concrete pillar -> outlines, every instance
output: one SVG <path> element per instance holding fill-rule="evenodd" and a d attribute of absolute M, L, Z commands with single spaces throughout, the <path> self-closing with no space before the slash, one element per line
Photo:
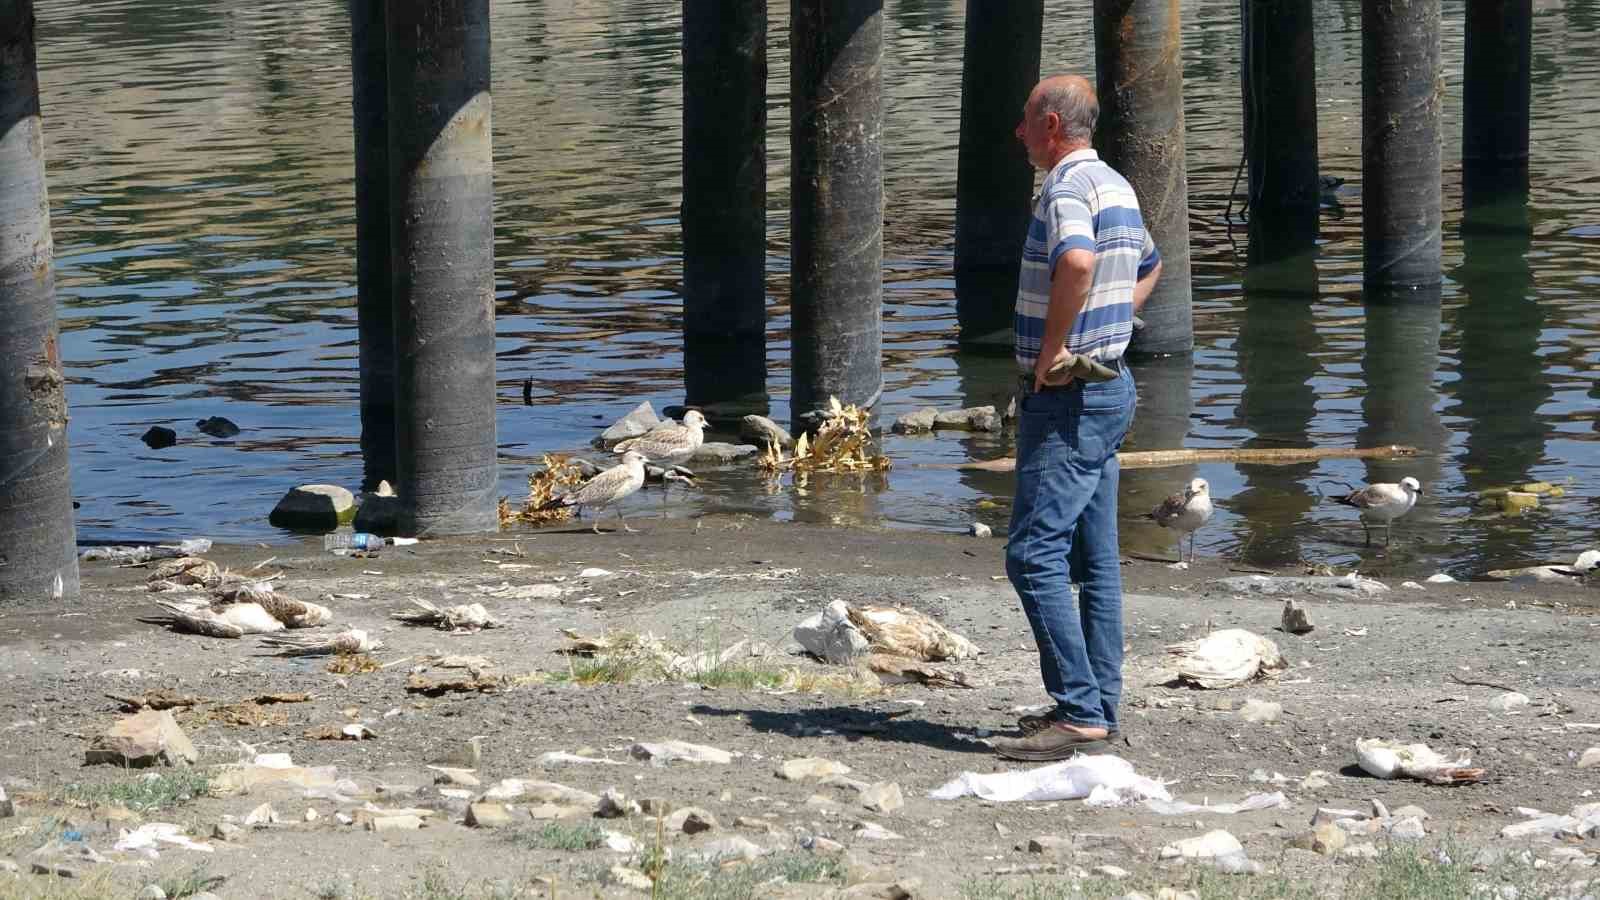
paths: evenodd
<path fill-rule="evenodd" d="M 497 527 L 493 240 L 489 0 L 396 0 L 387 6 L 389 145 L 392 265 L 396 342 L 398 492 L 403 502 L 399 530 L 404 534 L 435 535 L 489 531 Z"/>
<path fill-rule="evenodd" d="M 957 178 L 954 262 L 960 342 L 965 347 L 993 347 L 1010 354 L 1021 251 L 1030 219 L 1034 172 L 1014 131 L 1031 88 L 1039 81 L 1043 0 L 985 0 L 967 3 L 962 78 L 961 120 Z"/>
<path fill-rule="evenodd" d="M 882 220 L 883 214 L 881 127 L 882 0 L 793 0 L 791 46 L 792 417 L 797 428 L 813 420 L 811 414 L 835 396 L 843 403 L 870 407 L 881 395 Z"/>
<path fill-rule="evenodd" d="M 1464 77 L 1463 166 L 1464 203 L 1468 208 L 1492 201 L 1499 193 L 1524 191 L 1528 185 L 1532 15 L 1531 0 L 1467 0 Z"/>
<path fill-rule="evenodd" d="M 1437 300 L 1441 277 L 1441 166 L 1440 133 L 1442 78 L 1440 63 L 1440 0 L 1362 0 L 1362 108 L 1364 283 L 1370 297 L 1379 292 L 1399 297 L 1413 294 L 1420 300 Z"/>
<path fill-rule="evenodd" d="M 1299 253 L 1315 244 L 1321 191 L 1319 189 L 1315 54 L 1313 36 L 1312 0 L 1246 0 L 1242 63 L 1245 143 L 1249 164 L 1250 263 L 1269 262 Z"/>
<path fill-rule="evenodd" d="M 47 197 L 32 0 L 0 0 L 0 605 L 48 599 L 76 599 L 80 593 L 67 441 L 68 412 L 57 340 L 53 275 L 53 250 Z"/>
<path fill-rule="evenodd" d="M 1103 158 L 1130 180 L 1138 196 L 1144 218 L 1163 259 L 1163 275 L 1141 313 L 1146 327 L 1135 332 L 1130 350 L 1137 355 L 1187 354 L 1193 350 L 1189 244 L 1179 6 L 1178 0 L 1094 0 L 1094 18 L 1097 82 L 1101 113 L 1096 144 Z"/>
<path fill-rule="evenodd" d="M 683 201 L 681 217 L 684 249 L 684 362 L 687 405 L 715 409 L 721 406 L 753 407 L 744 412 L 766 412 L 765 279 L 766 245 L 766 0 L 743 0 L 730 4 L 715 0 L 685 0 L 683 7 Z"/>
<path fill-rule="evenodd" d="M 360 386 L 361 444 L 364 462 L 363 488 L 374 489 L 380 481 L 397 482 L 395 420 L 395 346 L 393 298 L 391 288 L 391 257 L 388 153 L 387 40 L 385 24 L 385 0 L 350 0 L 352 93 L 355 173 L 357 292 Z"/>

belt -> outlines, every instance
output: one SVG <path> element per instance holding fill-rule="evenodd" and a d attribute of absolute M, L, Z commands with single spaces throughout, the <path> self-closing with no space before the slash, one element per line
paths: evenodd
<path fill-rule="evenodd" d="M 1071 390 L 1080 387 L 1088 380 L 1111 380 L 1075 378 L 1067 383 L 1058 385 L 1045 385 L 1038 391 L 1042 393 Z M 1035 377 L 1032 372 L 1018 375 L 1019 392 L 1023 394 L 1034 393 L 1034 385 Z M 1095 363 L 1119 375 L 1125 370 L 1124 360 L 1120 357 L 1112 360 L 1094 360 Z"/>

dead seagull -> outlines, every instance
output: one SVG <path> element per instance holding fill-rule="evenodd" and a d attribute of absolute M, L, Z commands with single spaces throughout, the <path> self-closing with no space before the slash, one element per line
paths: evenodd
<path fill-rule="evenodd" d="M 650 462 L 665 466 L 669 466 L 685 462 L 700 448 L 704 439 L 703 431 L 707 423 L 703 415 L 698 410 L 687 410 L 681 424 L 669 420 L 659 424 L 644 434 L 618 443 L 614 449 L 616 453 L 639 452 Z"/>
<path fill-rule="evenodd" d="M 639 490 L 644 483 L 646 457 L 638 451 L 629 450 L 624 453 L 621 463 L 603 471 L 575 489 L 551 500 L 544 505 L 543 509 L 574 507 L 580 514 L 585 507 L 594 510 L 613 505 Z M 627 526 L 619 507 L 616 513 L 623 529 L 631 533 L 635 530 Z M 594 533 L 599 533 L 599 523 L 597 518 L 593 526 Z"/>
<path fill-rule="evenodd" d="M 1195 552 L 1195 540 L 1194 533 L 1208 521 L 1214 510 L 1209 494 L 1209 483 L 1203 478 L 1193 478 L 1182 492 L 1172 494 L 1149 514 L 1161 527 L 1173 529 L 1179 533 L 1179 556 L 1182 560 L 1182 538 L 1188 534 L 1190 541 L 1189 563 L 1193 563 Z"/>
<path fill-rule="evenodd" d="M 1406 476 L 1398 483 L 1380 483 L 1367 486 L 1333 498 L 1336 502 L 1359 509 L 1367 546 L 1371 546 L 1370 525 L 1381 523 L 1385 529 L 1385 548 L 1389 546 L 1392 521 L 1412 510 L 1420 493 L 1420 484 L 1414 477 Z"/>

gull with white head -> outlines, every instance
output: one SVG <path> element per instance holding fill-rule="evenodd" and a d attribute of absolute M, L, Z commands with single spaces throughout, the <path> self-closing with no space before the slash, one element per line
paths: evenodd
<path fill-rule="evenodd" d="M 702 445 L 707 421 L 698 410 L 689 410 L 684 413 L 681 424 L 670 420 L 660 423 L 644 434 L 618 443 L 614 449 L 616 453 L 639 452 L 648 461 L 659 465 L 670 466 L 686 462 Z"/>
<path fill-rule="evenodd" d="M 1406 476 L 1398 483 L 1378 483 L 1354 490 L 1347 494 L 1332 498 L 1338 503 L 1358 509 L 1366 537 L 1366 545 L 1371 546 L 1370 528 L 1375 524 L 1382 524 L 1385 529 L 1384 547 L 1389 547 L 1392 522 L 1407 513 L 1413 508 L 1420 493 L 1420 483 L 1414 477 Z"/>
<path fill-rule="evenodd" d="M 554 498 L 544 505 L 544 509 L 572 507 L 580 514 L 585 507 L 593 510 L 615 505 L 641 488 L 644 484 L 646 458 L 641 452 L 625 451 L 621 463 L 599 473 L 573 490 Z M 618 506 L 616 512 L 623 531 L 631 532 L 636 531 L 627 525 Z M 599 523 L 597 518 L 593 525 L 594 532 L 599 534 Z"/>
<path fill-rule="evenodd" d="M 1190 541 L 1189 563 L 1193 562 L 1195 554 L 1195 532 L 1207 522 L 1215 511 L 1209 493 L 1209 484 L 1204 478 L 1193 478 L 1183 491 L 1170 495 L 1149 514 L 1162 528 L 1169 528 L 1179 533 L 1179 555 L 1182 560 L 1182 538 L 1188 534 Z"/>

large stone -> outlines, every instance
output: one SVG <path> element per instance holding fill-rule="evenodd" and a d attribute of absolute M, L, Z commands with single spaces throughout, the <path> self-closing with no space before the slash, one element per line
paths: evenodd
<path fill-rule="evenodd" d="M 747 415 L 742 418 L 740 428 L 740 438 L 759 447 L 775 444 L 784 449 L 792 448 L 794 440 L 790 433 L 769 418 L 759 415 Z"/>
<path fill-rule="evenodd" d="M 762 451 L 759 447 L 749 444 L 735 444 L 720 442 L 704 442 L 692 455 L 690 462 L 727 463 L 754 456 Z"/>
<path fill-rule="evenodd" d="M 719 764 L 730 764 L 734 756 L 730 752 L 706 745 L 700 745 L 674 740 L 651 743 L 642 742 L 634 744 L 630 749 L 630 753 L 634 758 L 649 761 L 657 765 L 664 765 L 671 762 L 681 762 Z"/>
<path fill-rule="evenodd" d="M 852 771 L 849 766 L 829 759 L 809 757 L 786 760 L 778 767 L 776 773 L 777 777 L 787 781 L 801 781 L 809 779 L 819 780 L 830 776 L 847 775 Z"/>
<path fill-rule="evenodd" d="M 894 432 L 902 434 L 911 434 L 931 432 L 939 412 L 936 408 L 926 407 L 921 409 L 900 415 L 891 428 Z"/>
<path fill-rule="evenodd" d="M 232 421 L 224 417 L 214 416 L 196 421 L 196 428 L 209 436 L 222 439 L 234 438 L 241 433 L 241 429 Z"/>
<path fill-rule="evenodd" d="M 141 440 L 151 449 L 158 450 L 173 446 L 177 443 L 177 435 L 175 430 L 162 426 L 152 426 L 141 436 Z"/>
<path fill-rule="evenodd" d="M 172 766 L 197 762 L 198 755 L 192 743 L 168 710 L 148 710 L 122 719 L 95 740 L 86 752 L 86 764 L 106 763 L 136 768 L 158 765 Z"/>
<path fill-rule="evenodd" d="M 695 807 L 683 807 L 665 818 L 664 826 L 667 831 L 694 834 L 715 829 L 719 826 L 714 815 L 708 811 Z"/>
<path fill-rule="evenodd" d="M 497 801 L 519 799 L 531 802 L 558 804 L 564 806 L 583 807 L 591 811 L 599 805 L 600 797 L 589 792 L 552 782 L 517 779 L 503 779 L 485 792 L 483 799 Z"/>
<path fill-rule="evenodd" d="M 904 806 L 903 794 L 898 784 L 891 782 L 880 782 L 872 785 L 862 792 L 860 800 L 863 807 L 881 814 L 891 814 Z"/>
<path fill-rule="evenodd" d="M 340 486 L 320 484 L 310 484 L 293 488 L 286 493 L 269 515 L 269 522 L 276 527 L 303 530 L 330 531 L 351 522 L 356 514 L 355 497 L 350 491 Z"/>
<path fill-rule="evenodd" d="M 661 422 L 649 401 L 644 401 L 623 417 L 606 429 L 595 441 L 596 445 L 607 448 L 623 440 L 641 435 Z"/>
<path fill-rule="evenodd" d="M 1348 841 L 1348 833 L 1336 824 L 1330 822 L 1320 824 L 1296 837 L 1290 844 L 1295 848 L 1313 851 L 1325 856 L 1335 856 L 1344 848 Z"/>
<path fill-rule="evenodd" d="M 469 803 L 464 822 L 470 827 L 491 829 L 508 826 L 513 822 L 510 813 L 503 804 L 492 802 Z"/>
<path fill-rule="evenodd" d="M 1513 712 L 1525 708 L 1531 704 L 1531 699 L 1526 695 L 1519 692 L 1512 691 L 1500 694 L 1488 701 L 1488 705 L 1491 710 L 1504 713 Z"/>
<path fill-rule="evenodd" d="M 1600 767 L 1600 746 L 1587 748 L 1580 756 L 1577 761 L 1576 766 L 1581 769 Z"/>
<path fill-rule="evenodd" d="M 936 429 L 945 429 L 966 430 L 978 432 L 997 432 L 1001 430 L 1001 418 L 995 407 L 990 405 L 936 413 L 932 427 Z"/>

